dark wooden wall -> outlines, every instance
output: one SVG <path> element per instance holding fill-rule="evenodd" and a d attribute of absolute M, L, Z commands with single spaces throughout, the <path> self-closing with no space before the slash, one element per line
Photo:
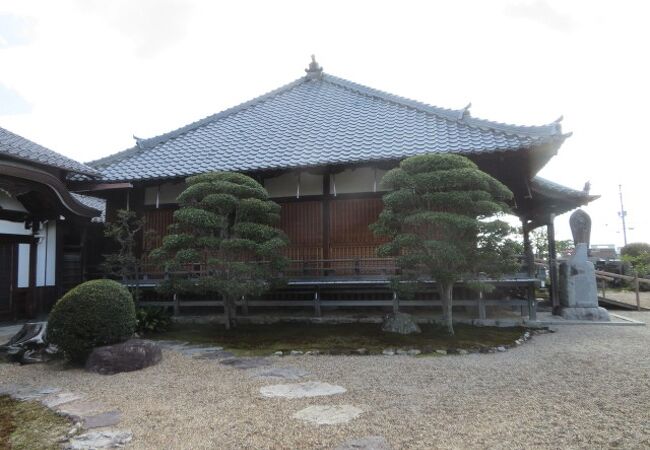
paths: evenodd
<path fill-rule="evenodd" d="M 360 198 L 334 198 L 329 201 L 329 219 L 323 217 L 325 209 L 323 200 L 278 201 L 282 208 L 279 227 L 289 236 L 290 244 L 286 250 L 286 255 L 293 260 L 321 260 L 328 254 L 330 259 L 374 258 L 376 247 L 384 241 L 374 236 L 368 226 L 376 220 L 383 207 L 381 198 L 377 196 Z M 145 209 L 146 229 L 154 231 L 154 234 L 143 247 L 147 252 L 161 245 L 162 238 L 167 232 L 167 228 L 173 221 L 173 207 L 166 206 L 159 209 Z M 329 232 L 329 240 L 323 233 L 325 227 Z M 324 247 L 325 242 L 329 242 L 328 252 Z"/>

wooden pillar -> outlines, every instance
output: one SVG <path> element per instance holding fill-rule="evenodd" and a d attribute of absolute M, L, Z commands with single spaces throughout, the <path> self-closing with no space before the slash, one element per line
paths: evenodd
<path fill-rule="evenodd" d="M 535 267 L 534 256 L 530 240 L 530 228 L 526 220 L 522 219 L 523 231 L 524 256 L 527 269 L 527 273 L 529 277 L 534 277 L 536 272 Z M 531 283 L 527 288 L 528 312 L 529 320 L 536 320 L 536 308 L 537 306 L 536 301 L 535 284 Z"/>
<path fill-rule="evenodd" d="M 328 170 L 323 176 L 322 217 L 322 245 L 323 259 L 326 260 L 331 259 L 330 250 L 330 174 Z M 329 268 L 329 263 L 324 263 L 323 268 L 323 275 L 326 275 Z"/>
<path fill-rule="evenodd" d="M 33 318 L 37 310 L 37 305 L 38 299 L 36 283 L 37 261 L 37 250 L 38 240 L 34 238 L 34 241 L 30 244 L 29 277 L 28 299 L 26 307 L 26 314 L 27 318 Z"/>
<path fill-rule="evenodd" d="M 393 291 L 393 313 L 397 314 L 399 311 L 399 298 L 397 292 Z"/>
<path fill-rule="evenodd" d="M 321 310 L 320 295 L 318 290 L 317 289 L 314 293 L 314 305 L 315 315 L 320 318 L 322 313 Z"/>
<path fill-rule="evenodd" d="M 479 319 L 484 320 L 486 319 L 486 306 L 485 304 L 483 291 L 479 291 L 478 306 L 478 311 Z"/>
<path fill-rule="evenodd" d="M 523 231 L 524 260 L 527 267 L 527 274 L 532 277 L 535 273 L 534 257 L 530 240 L 530 230 L 526 220 L 522 219 Z"/>
<path fill-rule="evenodd" d="M 549 214 L 549 221 L 547 225 L 548 247 L 548 255 L 551 285 L 549 291 L 553 315 L 560 315 L 559 283 L 559 276 L 557 262 L 557 257 L 555 241 L 554 214 Z"/>

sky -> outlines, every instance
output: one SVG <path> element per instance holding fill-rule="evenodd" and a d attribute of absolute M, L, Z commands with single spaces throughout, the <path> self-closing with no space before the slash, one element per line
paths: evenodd
<path fill-rule="evenodd" d="M 539 175 L 579 190 L 589 179 L 592 193 L 602 197 L 584 209 L 592 216 L 592 244 L 623 244 L 618 185 L 622 186 L 627 218 L 627 241 L 650 241 L 650 212 L 646 207 L 649 143 L 645 136 L 650 100 L 650 65 L 648 59 L 650 3 L 642 1 L 503 0 L 395 1 L 329 0 L 325 2 L 286 1 L 116 0 L 0 0 L 0 126 L 77 160 L 86 162 L 133 146 L 133 137 L 150 138 L 243 102 L 303 76 L 311 54 L 315 54 L 325 72 L 392 93 L 446 108 L 461 108 L 471 102 L 472 116 L 521 125 L 547 124 L 562 116 L 563 131 L 574 133 Z M 557 239 L 571 238 L 567 214 L 555 218 Z"/>

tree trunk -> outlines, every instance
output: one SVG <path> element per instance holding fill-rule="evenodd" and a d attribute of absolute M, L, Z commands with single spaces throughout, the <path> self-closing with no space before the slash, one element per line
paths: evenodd
<path fill-rule="evenodd" d="M 443 283 L 439 285 L 439 289 L 440 295 L 442 301 L 443 321 L 446 324 L 449 335 L 453 336 L 454 334 L 452 314 L 452 303 L 453 283 L 449 284 Z"/>

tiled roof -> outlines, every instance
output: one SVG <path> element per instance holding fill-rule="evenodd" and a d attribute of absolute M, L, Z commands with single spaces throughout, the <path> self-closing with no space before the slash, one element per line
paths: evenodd
<path fill-rule="evenodd" d="M 516 126 L 472 118 L 467 108 L 457 110 L 443 109 L 382 92 L 336 77 L 320 73 L 316 76 L 308 75 L 263 96 L 158 137 L 138 141 L 135 147 L 88 164 L 101 171 L 103 179 L 114 181 L 178 177 L 215 170 L 249 171 L 398 159 L 426 152 L 450 152 L 468 154 L 528 149 L 547 143 L 558 145 L 569 135 L 562 134 L 559 121 L 543 126 Z"/>
<path fill-rule="evenodd" d="M 95 176 L 100 175 L 95 169 L 75 161 L 29 140 L 0 127 L 0 155 L 5 155 L 9 157 L 32 162 L 80 174 Z"/>
<path fill-rule="evenodd" d="M 578 200 L 582 199 L 588 202 L 596 199 L 600 197 L 599 195 L 592 195 L 587 191 L 573 189 L 549 180 L 536 176 L 531 181 L 531 189 L 535 192 L 553 197 L 564 198 Z"/>
<path fill-rule="evenodd" d="M 106 201 L 107 200 L 91 196 L 74 193 L 70 193 L 74 198 L 84 205 L 99 211 L 99 215 L 93 218 L 93 222 L 105 222 L 106 205 Z"/>

